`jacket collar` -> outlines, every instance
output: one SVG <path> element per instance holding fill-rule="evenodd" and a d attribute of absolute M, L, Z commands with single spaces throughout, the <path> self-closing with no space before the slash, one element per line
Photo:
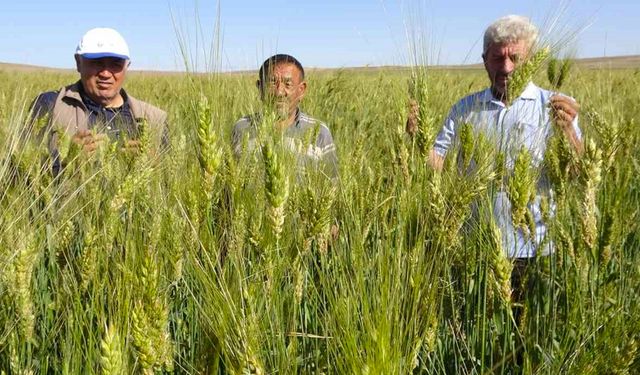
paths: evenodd
<path fill-rule="evenodd" d="M 82 102 L 82 97 L 80 93 L 81 88 L 81 84 L 79 80 L 78 82 L 75 83 L 66 87 L 65 88 L 64 98 L 68 98 L 78 102 L 84 107 L 85 107 L 83 100 Z"/>
<path fill-rule="evenodd" d="M 91 104 L 96 107 L 100 107 L 102 106 L 94 102 L 85 94 L 82 86 L 81 81 L 77 81 L 77 82 L 73 84 L 66 87 L 64 97 L 74 100 L 80 103 L 86 110 L 87 104 Z M 129 103 L 129 97 L 125 90 L 121 88 L 121 94 L 125 103 Z"/>

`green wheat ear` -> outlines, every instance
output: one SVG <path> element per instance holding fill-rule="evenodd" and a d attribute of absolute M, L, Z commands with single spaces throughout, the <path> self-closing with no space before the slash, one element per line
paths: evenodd
<path fill-rule="evenodd" d="M 267 212 L 267 216 L 272 227 L 273 233 L 278 240 L 282 232 L 285 216 L 285 206 L 289 191 L 289 185 L 285 173 L 283 162 L 277 152 L 270 143 L 266 143 L 262 149 L 265 172 L 265 191 L 268 205 Z"/>
<path fill-rule="evenodd" d="M 213 123 L 211 106 L 206 97 L 203 96 L 197 104 L 198 123 L 197 136 L 199 147 L 198 160 L 203 171 L 208 175 L 214 176 L 222 162 L 222 153 L 217 144 L 218 138 L 216 133 L 213 128 Z"/>
<path fill-rule="evenodd" d="M 414 134 L 418 148 L 422 156 L 425 157 L 429 154 L 433 141 L 431 134 L 432 123 L 436 120 L 429 111 L 429 105 L 428 101 L 429 97 L 428 80 L 427 73 L 423 69 L 413 73 L 409 85 L 409 95 L 417 104 L 418 108 L 416 128 L 411 130 Z"/>
<path fill-rule="evenodd" d="M 548 57 L 550 53 L 550 49 L 546 47 L 539 50 L 517 67 L 508 83 L 507 100 L 510 105 L 522 92 L 526 86 L 532 79 L 535 74 L 540 68 L 542 64 Z"/>
<path fill-rule="evenodd" d="M 602 177 L 602 153 L 593 140 L 589 140 L 585 145 L 585 154 L 582 160 L 581 176 L 583 192 L 581 224 L 582 232 L 582 239 L 586 248 L 591 251 L 595 249 L 598 237 L 598 218 L 597 195 L 600 185 Z"/>
<path fill-rule="evenodd" d="M 513 269 L 513 265 L 507 257 L 502 246 L 502 237 L 501 230 L 494 221 L 491 221 L 489 225 L 489 236 L 491 247 L 491 252 L 489 255 L 490 267 L 493 271 L 500 301 L 503 307 L 509 307 L 511 303 L 512 290 L 511 285 L 511 274 Z"/>
<path fill-rule="evenodd" d="M 472 157 L 474 146 L 474 137 L 473 132 L 472 125 L 468 123 L 464 123 L 460 129 L 460 151 L 462 159 L 463 166 L 463 170 L 467 170 L 471 164 Z"/>
<path fill-rule="evenodd" d="M 555 90 L 559 90 L 568 77 L 570 71 L 573 66 L 573 62 L 570 58 L 560 60 L 555 58 L 550 58 L 548 63 L 547 70 L 547 77 L 550 83 Z"/>
<path fill-rule="evenodd" d="M 550 58 L 547 67 L 547 77 L 550 84 L 555 87 L 556 83 L 558 66 L 558 59 L 554 58 Z"/>
<path fill-rule="evenodd" d="M 573 60 L 569 59 L 564 59 L 560 68 L 560 73 L 558 77 L 557 88 L 559 89 L 567 79 L 571 69 L 573 66 Z"/>
<path fill-rule="evenodd" d="M 138 134 L 139 140 L 141 144 L 140 152 L 142 155 L 146 155 L 151 146 L 151 130 L 146 119 L 141 119 L 138 123 Z"/>
<path fill-rule="evenodd" d="M 112 323 L 106 329 L 103 338 L 100 343 L 101 352 L 100 363 L 103 374 L 112 374 L 116 375 L 125 373 L 124 364 L 124 352 L 122 347 L 123 345 L 122 340 L 116 328 Z"/>
<path fill-rule="evenodd" d="M 508 196 L 512 206 L 512 219 L 514 227 L 521 229 L 528 235 L 532 235 L 536 234 L 532 230 L 530 212 L 527 205 L 534 200 L 536 185 L 536 178 L 534 169 L 531 164 L 532 157 L 527 148 L 522 147 L 517 156 L 515 162 L 513 175 L 509 179 L 507 188 Z"/>

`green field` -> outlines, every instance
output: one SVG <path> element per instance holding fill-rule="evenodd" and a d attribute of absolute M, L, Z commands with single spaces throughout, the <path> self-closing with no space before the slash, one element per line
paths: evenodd
<path fill-rule="evenodd" d="M 555 215 L 548 213 L 549 240 L 555 244 L 555 255 L 536 259 L 523 279 L 524 297 L 515 299 L 509 280 L 512 265 L 502 252 L 499 231 L 491 215 L 493 193 L 514 187 L 523 175 L 535 176 L 540 172 L 527 167 L 513 175 L 502 168 L 500 155 L 478 136 L 462 139 L 459 162 L 476 168 L 463 169 L 450 157 L 442 175 L 426 167 L 424 151 L 432 142 L 450 106 L 459 98 L 488 84 L 484 71 L 419 71 L 418 95 L 424 120 L 422 130 L 414 140 L 404 134 L 411 71 L 312 71 L 303 110 L 330 125 L 340 157 L 340 181 L 335 185 L 310 169 L 303 173 L 293 168 L 294 161 L 279 146 L 279 137 L 265 139 L 273 153 L 232 158 L 230 132 L 238 117 L 260 110 L 254 76 L 130 74 L 125 86 L 129 93 L 169 112 L 172 149 L 158 160 L 148 151 L 136 156 L 122 154 L 115 144 L 90 156 L 64 151 L 71 161 L 59 182 L 41 168 L 44 149 L 33 142 L 21 142 L 29 104 L 38 92 L 58 88 L 78 79 L 71 73 L 0 71 L 0 347 L 0 374 L 128 374 L 132 373 L 245 374 L 509 374 L 518 373 L 631 374 L 640 372 L 640 231 L 640 93 L 640 70 L 573 70 L 561 90 L 581 103 L 580 123 L 587 146 L 584 156 L 575 156 L 561 139 L 552 138 L 545 164 L 552 181 Z M 535 80 L 541 87 L 550 87 L 542 72 Z"/>

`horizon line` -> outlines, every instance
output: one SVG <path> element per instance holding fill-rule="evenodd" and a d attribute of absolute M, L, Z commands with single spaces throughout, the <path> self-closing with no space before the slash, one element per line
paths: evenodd
<path fill-rule="evenodd" d="M 587 64 L 600 64 L 620 60 L 631 60 L 636 66 L 622 66 L 622 68 L 640 68 L 640 54 L 634 54 L 632 55 L 600 56 L 575 58 L 573 60 L 579 64 L 583 65 Z M 365 65 L 359 65 L 336 67 L 307 66 L 304 70 L 320 71 L 350 69 L 364 70 L 399 69 L 405 69 L 414 67 L 419 65 L 408 64 L 380 65 L 369 64 Z M 131 69 L 130 72 L 135 73 L 147 73 L 180 74 L 189 73 L 204 74 L 215 73 L 246 74 L 258 72 L 258 68 L 254 69 L 234 69 L 215 71 L 190 71 L 186 69 L 182 70 L 144 69 Z M 22 69 L 26 71 L 39 71 L 43 70 L 61 72 L 75 72 L 74 67 L 65 68 L 0 61 L 0 70 L 4 70 L 5 68 Z M 449 69 L 470 70 L 477 69 L 482 67 L 482 63 L 474 63 L 470 64 L 432 64 L 420 65 L 429 67 L 433 69 Z"/>

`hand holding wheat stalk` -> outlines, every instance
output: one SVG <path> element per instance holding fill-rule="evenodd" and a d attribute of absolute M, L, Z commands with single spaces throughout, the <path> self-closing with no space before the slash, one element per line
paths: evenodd
<path fill-rule="evenodd" d="M 580 154 L 582 154 L 584 148 L 577 134 L 573 124 L 578 114 L 580 107 L 578 103 L 572 98 L 556 94 L 551 97 L 549 105 L 550 106 L 551 116 L 555 125 L 566 137 L 575 150 Z"/>

